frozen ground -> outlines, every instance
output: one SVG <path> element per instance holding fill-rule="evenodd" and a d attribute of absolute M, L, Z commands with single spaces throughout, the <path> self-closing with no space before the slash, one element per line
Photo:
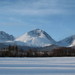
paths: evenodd
<path fill-rule="evenodd" d="M 61 58 L 57 57 L 55 58 L 56 57 L 53 57 L 49 58 L 0 58 L 0 75 L 75 75 L 75 57 L 59 57 Z"/>

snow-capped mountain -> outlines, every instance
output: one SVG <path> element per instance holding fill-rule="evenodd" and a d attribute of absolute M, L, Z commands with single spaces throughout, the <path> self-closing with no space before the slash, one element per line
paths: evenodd
<path fill-rule="evenodd" d="M 57 43 L 44 31 L 43 30 L 37 29 L 31 31 L 24 34 L 24 35 L 21 36 L 15 40 L 17 42 L 18 45 L 21 45 L 22 44 L 23 45 L 23 43 L 24 43 L 24 45 L 27 45 L 27 46 L 32 46 L 32 47 L 44 47 L 44 46 L 48 46 Z M 24 42 L 22 43 L 22 42 Z"/>
<path fill-rule="evenodd" d="M 14 36 L 10 35 L 7 33 L 3 31 L 0 31 L 0 44 L 2 42 L 9 41 L 13 41 L 15 39 Z"/>
<path fill-rule="evenodd" d="M 5 45 L 3 46 L 8 45 L 6 46 L 11 45 L 17 45 L 22 46 L 25 47 L 23 46 L 32 47 L 48 47 L 48 49 L 52 48 L 50 49 L 54 48 L 59 47 L 75 47 L 75 35 L 69 37 L 62 40 L 58 42 L 57 42 L 53 39 L 44 31 L 40 29 L 36 29 L 31 31 L 30 31 L 19 37 L 15 39 L 14 36 L 10 35 L 7 33 L 3 31 L 0 31 L 0 46 Z"/>
<path fill-rule="evenodd" d="M 58 45 L 62 46 L 69 47 L 75 46 L 75 35 L 71 36 L 58 42 Z"/>

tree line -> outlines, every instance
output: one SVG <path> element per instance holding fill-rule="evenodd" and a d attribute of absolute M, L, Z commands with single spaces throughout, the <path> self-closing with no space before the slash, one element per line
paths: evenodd
<path fill-rule="evenodd" d="M 27 50 L 23 50 L 19 48 L 17 47 L 19 46 L 7 46 L 9 47 L 0 49 L 0 57 L 58 57 L 71 56 L 75 56 L 75 49 L 70 47 L 64 47 L 56 48 L 52 50 L 48 51 L 44 50 L 46 51 L 37 50 L 36 48 L 31 48 Z"/>

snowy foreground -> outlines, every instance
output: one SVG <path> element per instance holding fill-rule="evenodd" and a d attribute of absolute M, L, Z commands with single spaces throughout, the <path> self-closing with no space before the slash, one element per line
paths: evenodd
<path fill-rule="evenodd" d="M 50 58 L 0 58 L 0 75 L 75 75 L 75 57 L 52 57 Z"/>

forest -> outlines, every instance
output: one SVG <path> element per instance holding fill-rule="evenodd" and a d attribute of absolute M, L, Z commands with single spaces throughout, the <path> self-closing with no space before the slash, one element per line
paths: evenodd
<path fill-rule="evenodd" d="M 52 50 L 48 51 L 44 50 L 46 51 L 37 50 L 36 48 L 31 48 L 27 50 L 23 50 L 19 48 L 17 47 L 19 46 L 7 46 L 9 47 L 0 49 L 0 57 L 62 57 L 71 56 L 75 56 L 75 49 L 70 47 L 64 47 L 56 48 Z"/>

